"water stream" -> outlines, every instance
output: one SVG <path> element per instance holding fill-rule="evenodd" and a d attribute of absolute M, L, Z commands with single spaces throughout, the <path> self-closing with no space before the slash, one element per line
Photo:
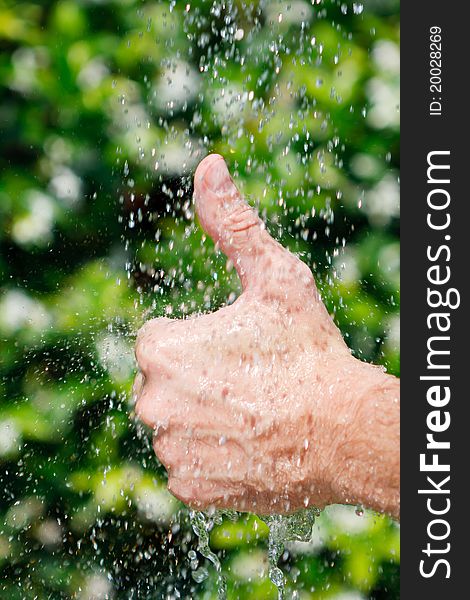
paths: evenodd
<path fill-rule="evenodd" d="M 225 600 L 226 596 L 226 581 L 222 573 L 222 565 L 217 555 L 210 549 L 210 532 L 214 525 L 222 523 L 223 514 L 217 512 L 210 515 L 201 511 L 190 511 L 190 517 L 192 528 L 198 539 L 198 544 L 197 548 L 201 555 L 212 563 L 217 573 L 217 592 L 219 600 Z M 200 567 L 192 573 L 194 579 L 198 583 L 202 581 L 201 576 L 205 579 L 207 573 L 203 571 L 204 567 Z"/>
<path fill-rule="evenodd" d="M 4 24 L 1 54 L 3 86 L 0 121 L 6 127 L 0 205 L 2 255 L 0 259 L 0 493 L 0 597 L 24 600 L 61 597 L 85 600 L 179 600 L 221 598 L 272 597 L 274 583 L 280 599 L 295 594 L 385 593 L 397 599 L 399 551 L 396 532 L 390 523 L 365 531 L 367 518 L 325 519 L 325 540 L 287 555 L 291 541 L 309 541 L 318 510 L 265 517 L 250 539 L 245 514 L 189 511 L 166 491 L 167 476 L 155 457 L 148 432 L 133 418 L 134 334 L 146 320 L 156 317 L 180 318 L 211 313 L 234 302 L 241 289 L 234 269 L 201 231 L 192 202 L 194 169 L 205 154 L 222 153 L 242 193 L 256 204 L 272 235 L 312 268 L 324 301 L 356 357 L 398 370 L 398 249 L 399 35 L 398 0 L 362 3 L 343 0 L 189 0 L 140 0 L 112 1 L 31 0 L 27 3 L 8 2 L 0 11 Z M 214 541 L 222 523 L 232 526 L 224 540 Z M 319 576 L 312 584 L 311 569 Z"/>
<path fill-rule="evenodd" d="M 214 3 L 212 13 L 219 27 L 209 34 L 198 7 L 188 4 L 183 18 L 185 30 L 193 44 L 187 55 L 167 64 L 157 86 L 155 101 L 166 118 L 163 122 L 168 131 L 164 147 L 143 147 L 143 126 L 134 127 L 139 144 L 138 159 L 161 185 L 166 207 L 157 217 L 172 220 L 170 237 L 159 229 L 155 235 L 155 258 L 171 254 L 178 259 L 168 261 L 175 265 L 159 277 L 152 267 L 151 241 L 144 241 L 135 254 L 150 257 L 142 260 L 137 271 L 139 278 L 150 280 L 156 298 L 173 289 L 177 280 L 183 283 L 181 313 L 172 308 L 168 316 L 181 317 L 198 310 L 210 312 L 226 301 L 224 292 L 231 302 L 237 296 L 232 284 L 213 255 L 203 266 L 211 280 L 206 286 L 198 280 L 199 302 L 188 308 L 184 299 L 192 288 L 193 257 L 186 257 L 186 241 L 205 252 L 203 238 L 199 244 L 190 197 L 192 172 L 199 159 L 209 151 L 226 152 L 229 164 L 231 153 L 244 161 L 234 161 L 234 177 L 241 175 L 250 194 L 249 181 L 254 181 L 255 196 L 264 220 L 270 222 L 281 241 L 291 237 L 296 250 L 320 238 L 327 247 L 323 255 L 306 253 L 303 259 L 323 263 L 327 286 L 333 284 L 341 256 L 345 253 L 348 226 L 343 226 L 341 236 L 330 238 L 335 226 L 335 210 L 347 202 L 361 210 L 363 193 L 351 186 L 344 196 L 342 180 L 343 156 L 349 151 L 337 131 L 336 119 L 343 119 L 342 105 L 349 103 L 349 114 L 359 121 L 367 117 L 366 106 L 354 105 L 347 78 L 352 44 L 350 34 L 338 24 L 343 18 L 362 19 L 363 4 L 334 3 L 330 13 L 328 3 L 312 0 L 311 5 L 300 2 L 290 4 L 262 2 L 253 10 L 228 2 L 227 7 Z M 309 542 L 318 510 L 312 509 L 286 516 L 278 515 L 260 517 L 270 529 L 267 544 L 269 579 L 277 587 L 279 600 L 286 598 L 286 577 L 279 565 L 287 543 L 293 541 Z M 237 513 L 190 511 L 191 528 L 197 537 L 197 548 L 188 551 L 192 581 L 202 585 L 215 569 L 218 599 L 223 600 L 227 597 L 227 584 L 220 558 L 210 547 L 211 531 L 226 518 L 237 519 Z M 145 205 L 130 211 L 129 230 L 135 230 L 152 210 Z M 183 170 L 175 166 L 172 155 L 178 145 L 185 147 Z M 210 99 L 211 124 L 220 127 L 220 139 L 216 140 L 204 112 Z M 188 128 L 182 131 L 178 120 L 187 111 L 193 115 Z M 317 74 L 314 83 L 305 79 L 304 68 Z M 124 180 L 134 182 L 126 161 L 124 168 Z M 198 553 L 209 562 L 209 569 L 198 559 Z M 135 269 L 132 245 L 129 266 Z M 326 24 L 332 13 L 331 32 Z M 297 187 L 289 184 L 297 178 Z M 123 95 L 123 106 L 129 102 Z"/>
<path fill-rule="evenodd" d="M 284 552 L 286 543 L 295 541 L 310 542 L 315 519 L 320 515 L 320 509 L 312 508 L 288 515 L 280 515 L 260 516 L 261 520 L 265 522 L 269 529 L 268 545 L 267 549 L 269 569 L 269 578 L 278 590 L 278 600 L 285 600 L 285 587 L 286 583 L 284 574 L 278 563 Z M 213 527 L 222 523 L 224 517 L 235 520 L 242 515 L 234 511 L 213 511 L 209 513 L 200 511 L 191 511 L 190 516 L 192 528 L 198 539 L 197 549 L 203 557 L 210 561 L 217 572 L 217 588 L 218 600 L 225 600 L 227 590 L 226 581 L 222 572 L 222 567 L 219 557 L 210 549 L 210 533 Z M 207 578 L 208 574 L 204 567 L 199 567 L 196 561 L 195 568 L 192 574 L 195 581 L 200 582 Z"/>

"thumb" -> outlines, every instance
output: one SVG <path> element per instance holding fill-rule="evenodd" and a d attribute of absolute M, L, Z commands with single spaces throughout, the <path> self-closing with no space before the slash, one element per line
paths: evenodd
<path fill-rule="evenodd" d="M 273 251 L 278 244 L 270 237 L 257 213 L 243 198 L 232 180 L 223 157 L 217 154 L 212 154 L 203 159 L 197 168 L 194 179 L 194 194 L 196 210 L 203 228 L 233 263 L 240 277 L 244 289 L 251 286 L 259 276 L 262 269 L 263 257 L 268 247 Z"/>

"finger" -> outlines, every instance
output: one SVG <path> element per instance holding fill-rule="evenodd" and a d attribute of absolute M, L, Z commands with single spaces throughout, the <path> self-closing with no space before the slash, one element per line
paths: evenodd
<path fill-rule="evenodd" d="M 152 444 L 155 453 L 162 465 L 166 468 L 168 472 L 180 472 L 182 465 L 187 465 L 188 441 L 187 437 L 180 436 L 171 431 L 171 433 L 166 430 L 160 430 L 154 435 Z"/>
<path fill-rule="evenodd" d="M 256 211 L 245 201 L 231 178 L 222 155 L 213 154 L 206 157 L 199 165 L 196 171 L 194 181 L 194 195 L 197 212 L 202 226 L 234 264 L 241 280 L 243 289 L 252 288 L 262 292 L 267 300 L 271 298 L 278 300 L 303 288 L 308 288 L 309 295 L 315 290 L 312 274 L 306 265 L 279 244 L 270 236 Z"/>
<path fill-rule="evenodd" d="M 264 249 L 271 239 L 256 211 L 246 203 L 231 178 L 224 160 L 221 155 L 213 154 L 205 158 L 199 165 L 196 171 L 194 181 L 194 193 L 196 208 L 202 226 L 205 230 L 234 264 L 245 288 L 253 282 L 256 263 L 264 253 Z"/>
<path fill-rule="evenodd" d="M 136 402 L 135 409 L 136 416 L 146 425 L 157 431 L 161 429 L 167 429 L 174 422 L 180 420 L 179 414 L 180 410 L 180 403 L 177 401 L 169 402 L 168 400 L 164 400 L 160 393 L 157 392 L 154 387 L 151 387 L 146 384 Z"/>
<path fill-rule="evenodd" d="M 210 438 L 206 437 L 201 438 L 197 430 L 189 431 L 172 427 L 171 430 L 163 431 L 153 437 L 153 449 L 160 461 L 172 475 L 182 480 L 190 481 L 202 479 L 208 481 L 223 483 L 228 481 L 239 484 L 243 483 L 246 478 L 246 469 L 251 465 L 251 461 L 244 450 L 240 445 L 235 443 L 230 440 L 221 442 L 214 437 Z"/>
<path fill-rule="evenodd" d="M 142 392 L 144 385 L 145 381 L 145 377 L 141 371 L 139 371 L 136 375 L 136 376 L 133 383 L 132 392 L 132 398 L 134 402 L 135 403 L 136 403 Z"/>
<path fill-rule="evenodd" d="M 225 508 L 230 506 L 230 497 L 225 488 L 217 482 L 213 482 L 200 479 L 187 480 L 172 476 L 170 476 L 168 482 L 168 489 L 170 493 L 189 507 L 200 510 L 208 509 L 210 507 Z"/>
<path fill-rule="evenodd" d="M 168 324 L 172 322 L 168 317 L 148 320 L 139 330 L 137 334 L 135 349 L 135 356 L 140 371 L 145 377 L 154 372 L 154 366 L 155 358 L 158 354 L 159 349 L 167 337 L 166 332 Z"/>

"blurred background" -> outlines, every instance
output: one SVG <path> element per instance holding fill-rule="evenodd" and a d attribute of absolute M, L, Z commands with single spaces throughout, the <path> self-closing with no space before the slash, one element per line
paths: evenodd
<path fill-rule="evenodd" d="M 136 331 L 146 318 L 163 315 L 181 317 L 232 303 L 239 292 L 238 281 L 195 222 L 192 201 L 192 176 L 199 159 L 213 150 L 224 155 L 239 186 L 260 211 L 272 233 L 313 268 L 328 307 L 356 356 L 399 374 L 399 3 L 395 0 L 369 0 L 364 3 L 326 0 L 270 2 L 212 1 L 70 0 L 0 1 L 0 596 L 9 600 L 78 598 L 82 600 L 216 598 L 216 575 L 200 552 L 185 509 L 166 492 L 164 471 L 152 453 L 147 434 L 133 421 L 130 388 L 135 369 L 133 346 Z M 311 543 L 288 543 L 280 561 L 292 599 L 399 599 L 399 528 L 391 520 L 351 507 L 329 507 L 316 521 Z M 216 525 L 210 532 L 211 547 L 220 557 L 230 599 L 275 599 L 278 593 L 267 577 L 267 526 L 256 517 L 248 515 Z"/>

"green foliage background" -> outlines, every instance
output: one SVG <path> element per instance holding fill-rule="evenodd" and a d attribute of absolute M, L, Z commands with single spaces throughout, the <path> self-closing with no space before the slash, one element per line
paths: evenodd
<path fill-rule="evenodd" d="M 134 424 L 129 393 L 134 370 L 132 338 L 145 317 L 169 314 L 180 316 L 230 303 L 240 290 L 234 275 L 225 271 L 225 262 L 194 223 L 190 178 L 199 159 L 210 150 L 224 154 L 243 191 L 260 209 L 274 235 L 313 267 L 326 301 L 354 352 L 365 360 L 377 362 L 398 374 L 399 257 L 398 252 L 398 1 L 370 0 L 364 4 L 326 0 L 281 2 L 170 2 L 130 0 L 48 0 L 24 2 L 0 0 L 0 373 L 0 597 L 14 599 L 215 597 L 215 573 L 198 585 L 190 573 L 205 562 L 199 553 L 192 561 L 187 552 L 197 547 L 186 512 L 165 490 L 165 474 L 153 456 L 146 434 Z M 311 545 L 291 544 L 280 563 L 297 598 L 398 599 L 399 529 L 388 519 L 333 506 L 318 519 Z M 211 547 L 220 552 L 231 598 L 276 598 L 276 591 L 266 576 L 266 525 L 248 515 L 236 522 L 228 521 L 211 531 Z"/>

